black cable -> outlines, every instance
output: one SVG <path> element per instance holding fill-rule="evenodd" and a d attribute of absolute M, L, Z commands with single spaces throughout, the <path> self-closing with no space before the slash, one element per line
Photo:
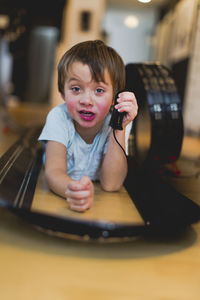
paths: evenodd
<path fill-rule="evenodd" d="M 113 129 L 113 135 L 115 140 L 122 150 L 127 160 L 127 156 L 126 153 L 124 149 L 120 143 L 118 141 L 115 134 L 115 129 Z"/>

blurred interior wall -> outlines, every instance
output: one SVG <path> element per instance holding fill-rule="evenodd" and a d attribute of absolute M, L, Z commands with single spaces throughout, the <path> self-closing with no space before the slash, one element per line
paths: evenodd
<path fill-rule="evenodd" d="M 123 7 L 115 5 L 112 1 L 112 4 L 107 7 L 104 18 L 103 28 L 106 33 L 107 39 L 107 43 L 115 49 L 116 49 L 123 59 L 125 64 L 129 63 L 149 61 L 154 59 L 154 55 L 152 47 L 152 38 L 154 35 L 158 17 L 158 12 L 157 7 L 152 7 L 147 9 L 143 8 L 134 7 L 134 5 L 130 7 Z M 130 20 L 130 24 L 126 25 L 126 21 Z M 134 25 L 134 19 L 136 23 Z"/>
<path fill-rule="evenodd" d="M 156 42 L 155 45 L 156 54 L 155 58 L 163 64 L 169 66 L 173 70 L 175 78 L 181 97 L 182 96 L 185 131 L 200 135 L 200 121 L 199 117 L 200 105 L 199 97 L 200 93 L 200 17 L 200 0 L 181 0 L 176 4 L 175 8 L 168 13 L 157 26 L 157 31 L 155 37 Z"/>
<path fill-rule="evenodd" d="M 187 85 L 185 99 L 184 115 L 185 125 L 186 130 L 191 133 L 200 136 L 200 1 L 198 1 L 198 6 L 196 6 L 195 15 L 194 13 L 195 27 L 192 43 L 189 68 L 188 70 Z"/>
<path fill-rule="evenodd" d="M 70 47 L 79 42 L 96 39 L 101 39 L 101 25 L 104 12 L 105 8 L 105 0 L 86 0 L 82 1 L 78 0 L 68 0 L 65 9 L 63 16 L 62 28 L 61 37 L 61 41 L 58 46 L 56 50 L 56 57 L 54 65 L 53 74 L 52 86 L 51 93 L 51 98 L 50 102 L 52 106 L 58 105 L 58 104 L 63 102 L 63 101 L 58 91 L 57 84 L 57 66 L 59 61 L 62 56 Z"/>

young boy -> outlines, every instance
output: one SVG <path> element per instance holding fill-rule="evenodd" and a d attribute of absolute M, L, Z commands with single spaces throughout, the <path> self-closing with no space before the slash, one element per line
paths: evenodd
<path fill-rule="evenodd" d="M 112 129 L 109 125 L 111 114 L 110 109 L 113 104 L 116 93 L 124 89 L 125 83 L 125 70 L 123 62 L 121 58 L 114 49 L 106 45 L 100 40 L 82 42 L 74 46 L 63 55 L 58 65 L 58 88 L 64 101 L 64 103 L 53 108 L 48 115 L 45 125 L 39 139 L 46 142 L 45 163 L 45 173 L 48 185 L 51 190 L 66 199 L 69 204 L 70 209 L 80 212 L 82 212 L 91 207 L 93 200 L 93 185 L 92 181 L 99 180 L 102 188 L 106 191 L 118 191 L 122 185 L 127 173 L 127 160 L 122 150 L 114 139 Z M 117 139 L 123 148 L 125 148 L 125 132 L 126 126 L 137 116 L 137 103 L 134 94 L 130 92 L 121 92 L 118 97 L 116 108 L 119 112 L 126 112 L 122 124 L 123 130 L 116 130 L 115 133 Z"/>

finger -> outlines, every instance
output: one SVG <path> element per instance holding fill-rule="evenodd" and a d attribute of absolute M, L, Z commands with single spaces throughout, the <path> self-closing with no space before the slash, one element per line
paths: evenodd
<path fill-rule="evenodd" d="M 135 108 L 134 104 L 131 102 L 122 102 L 115 105 L 116 110 L 117 109 L 125 107 L 128 107 Z"/>
<path fill-rule="evenodd" d="M 68 184 L 68 188 L 69 190 L 78 191 L 83 189 L 83 185 L 80 183 L 78 182 L 80 181 L 70 181 Z"/>
<path fill-rule="evenodd" d="M 124 112 L 123 111 L 127 112 L 131 112 L 135 113 L 136 112 L 137 114 L 138 107 L 134 105 L 132 104 L 134 103 L 128 102 L 123 102 L 118 104 L 114 107 L 120 112 Z"/>
<path fill-rule="evenodd" d="M 91 184 L 91 181 L 89 177 L 85 176 L 83 176 L 80 180 L 74 181 L 70 181 L 68 184 L 68 189 L 71 190 L 77 191 L 81 190 L 88 189 L 88 185 Z"/>
<path fill-rule="evenodd" d="M 79 200 L 82 199 L 89 197 L 91 193 L 90 192 L 89 190 L 85 190 L 75 191 L 67 189 L 65 193 L 65 195 L 67 198 L 71 198 Z"/>
<path fill-rule="evenodd" d="M 126 104 L 128 104 L 132 105 L 137 108 L 138 106 L 137 101 L 131 99 L 127 99 L 123 100 L 119 99 L 121 100 L 117 101 L 117 104 L 115 106 L 116 109 L 116 106 Z"/>
<path fill-rule="evenodd" d="M 136 101 L 136 97 L 135 97 L 134 93 L 130 92 L 123 92 L 119 94 L 117 100 L 117 102 L 127 101 L 131 101 L 135 102 Z"/>
<path fill-rule="evenodd" d="M 88 190 L 90 192 L 90 196 L 92 196 L 94 192 L 94 188 L 93 184 L 91 180 L 88 176 L 84 176 L 80 179 L 81 185 L 82 183 L 86 190 Z"/>
<path fill-rule="evenodd" d="M 79 200 L 72 198 L 67 198 L 67 202 L 71 205 L 83 206 L 87 204 L 88 202 L 88 200 L 86 199 L 79 199 Z"/>
<path fill-rule="evenodd" d="M 84 186 L 90 186 L 91 185 L 91 181 L 89 177 L 87 176 L 83 176 L 79 181 L 79 183 L 83 185 Z"/>
<path fill-rule="evenodd" d="M 83 212 L 88 209 L 88 203 L 82 206 L 73 204 L 70 205 L 70 209 L 74 211 L 81 212 Z"/>

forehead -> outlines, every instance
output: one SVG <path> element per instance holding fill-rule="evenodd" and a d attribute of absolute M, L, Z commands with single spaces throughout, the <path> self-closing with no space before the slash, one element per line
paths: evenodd
<path fill-rule="evenodd" d="M 69 68 L 67 74 L 67 79 L 70 80 L 70 78 L 75 78 L 73 79 L 81 80 L 89 82 L 95 81 L 96 82 L 100 82 L 103 80 L 104 83 L 108 85 L 112 85 L 111 78 L 111 77 L 107 68 L 105 69 L 104 70 L 103 76 L 102 80 L 96 80 L 94 79 L 94 75 L 89 65 L 87 64 L 83 64 L 82 62 L 76 61 L 72 63 L 72 64 Z M 101 76 L 98 73 L 99 77 Z"/>

